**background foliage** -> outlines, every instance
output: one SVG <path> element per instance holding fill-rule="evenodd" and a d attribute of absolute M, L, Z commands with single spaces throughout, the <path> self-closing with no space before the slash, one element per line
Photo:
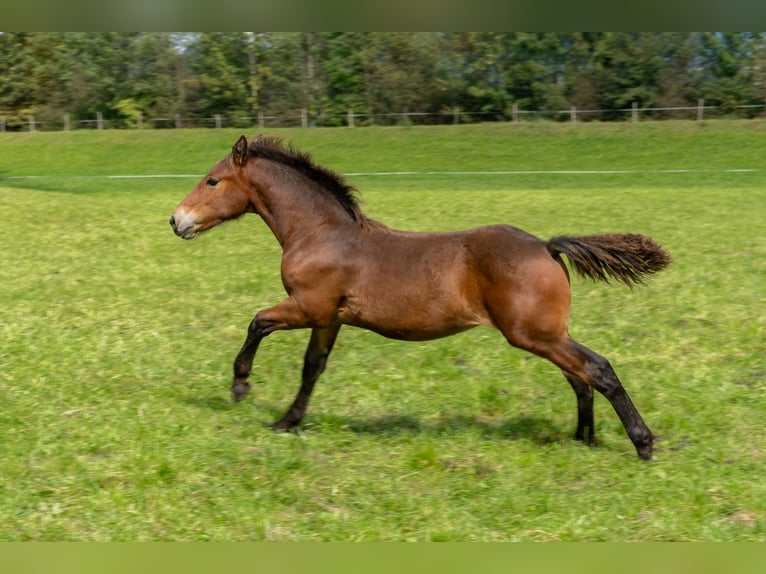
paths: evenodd
<path fill-rule="evenodd" d="M 343 125 L 349 109 L 365 116 L 357 122 L 395 122 L 385 114 L 452 112 L 455 108 L 472 113 L 461 121 L 509 119 L 514 103 L 520 110 L 550 112 L 574 108 L 598 110 L 589 119 L 614 119 L 622 116 L 615 111 L 636 104 L 642 108 L 696 106 L 699 99 L 730 112 L 734 106 L 761 105 L 740 113 L 761 113 L 766 96 L 766 35 L 762 33 L 553 33 L 496 33 L 317 32 L 133 33 L 6 32 L 0 35 L 0 113 L 9 128 L 23 124 L 31 113 L 39 121 L 59 121 L 68 112 L 72 121 L 91 120 L 100 112 L 111 127 L 131 127 L 139 111 L 157 127 L 171 126 L 176 114 L 188 121 L 220 114 L 228 118 L 254 118 L 257 114 L 297 116 L 299 109 L 306 109 L 313 125 Z M 659 117 L 672 113 L 657 111 Z"/>

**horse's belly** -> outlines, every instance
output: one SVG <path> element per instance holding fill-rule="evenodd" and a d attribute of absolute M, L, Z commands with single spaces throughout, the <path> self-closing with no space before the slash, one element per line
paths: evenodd
<path fill-rule="evenodd" d="M 400 293 L 395 295 L 384 297 L 369 297 L 362 300 L 351 297 L 346 300 L 339 310 L 338 316 L 343 323 L 367 329 L 392 339 L 419 341 L 437 339 L 464 331 L 481 324 L 488 324 L 485 314 L 472 308 L 467 302 L 461 300 L 441 301 L 437 298 L 431 297 L 410 298 Z"/>
<path fill-rule="evenodd" d="M 411 341 L 424 341 L 442 338 L 459 333 L 477 326 L 479 323 L 450 324 L 432 325 L 409 325 L 404 323 L 398 324 L 395 322 L 369 322 L 361 320 L 358 320 L 348 323 L 354 326 L 360 327 L 377 333 L 385 337 L 392 339 Z"/>

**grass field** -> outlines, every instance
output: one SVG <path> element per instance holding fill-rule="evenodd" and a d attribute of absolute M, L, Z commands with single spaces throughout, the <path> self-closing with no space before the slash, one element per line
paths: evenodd
<path fill-rule="evenodd" d="M 299 434 L 274 434 L 266 426 L 282 414 L 297 390 L 307 332 L 278 332 L 264 342 L 256 359 L 251 397 L 236 406 L 229 400 L 230 367 L 254 312 L 283 298 L 279 274 L 280 247 L 257 216 L 248 216 L 187 243 L 173 236 L 167 218 L 196 181 L 192 178 L 110 179 L 107 175 L 200 174 L 226 153 L 240 133 L 226 130 L 126 131 L 0 134 L 0 366 L 0 540 L 523 540 L 766 541 L 766 288 L 766 171 L 723 171 L 765 168 L 766 122 L 478 125 L 457 127 L 273 130 L 332 168 L 345 173 L 455 171 L 626 170 L 630 174 L 352 175 L 368 214 L 400 229 L 456 229 L 503 221 L 539 235 L 628 231 L 648 233 L 672 253 L 674 264 L 637 290 L 573 280 L 572 336 L 609 358 L 651 429 L 660 437 L 656 462 L 641 462 L 606 399 L 596 397 L 597 448 L 574 442 L 575 396 L 554 366 L 508 346 L 497 331 L 479 328 L 451 338 L 420 344 L 391 341 L 361 330 L 343 328 Z"/>

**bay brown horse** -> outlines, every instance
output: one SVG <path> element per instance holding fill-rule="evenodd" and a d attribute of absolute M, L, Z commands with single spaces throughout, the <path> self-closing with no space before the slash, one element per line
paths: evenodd
<path fill-rule="evenodd" d="M 169 222 L 176 234 L 187 240 L 223 222 L 251 212 L 259 214 L 283 248 L 281 275 L 288 297 L 272 307 L 259 311 L 249 326 L 246 339 L 234 362 L 233 396 L 237 401 L 248 395 L 253 359 L 262 339 L 276 330 L 310 328 L 312 332 L 304 360 L 301 386 L 293 403 L 272 428 L 289 431 L 303 420 L 313 388 L 325 365 L 342 324 L 365 328 L 394 339 L 418 341 L 449 336 L 482 324 L 498 329 L 510 344 L 548 359 L 560 368 L 577 396 L 578 418 L 575 439 L 594 444 L 593 389 L 604 395 L 613 406 L 642 460 L 651 458 L 654 438 L 607 360 L 568 336 L 571 291 L 568 272 L 561 256 L 565 254 L 576 273 L 599 281 L 614 278 L 630 286 L 641 282 L 645 276 L 665 268 L 671 257 L 649 238 L 638 234 L 612 234 L 554 237 L 547 242 L 511 225 L 493 225 L 459 232 L 413 232 L 394 230 L 365 216 L 344 177 L 313 162 L 311 157 L 281 143 L 280 139 L 260 136 L 249 141 L 242 135 L 228 155 L 215 165 L 177 207 Z"/>

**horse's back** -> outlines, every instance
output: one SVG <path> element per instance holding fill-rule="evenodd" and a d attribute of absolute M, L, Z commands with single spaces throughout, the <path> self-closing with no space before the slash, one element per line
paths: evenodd
<path fill-rule="evenodd" d="M 547 264 L 550 257 L 547 253 L 545 242 L 539 238 L 517 227 L 500 224 L 495 224 L 476 228 L 464 231 L 462 240 L 465 252 L 464 263 L 467 267 L 466 271 L 476 276 L 474 280 L 479 280 L 479 276 L 489 281 L 497 281 L 506 282 L 512 280 L 512 276 L 521 272 L 533 261 L 537 259 L 544 259 Z"/>

